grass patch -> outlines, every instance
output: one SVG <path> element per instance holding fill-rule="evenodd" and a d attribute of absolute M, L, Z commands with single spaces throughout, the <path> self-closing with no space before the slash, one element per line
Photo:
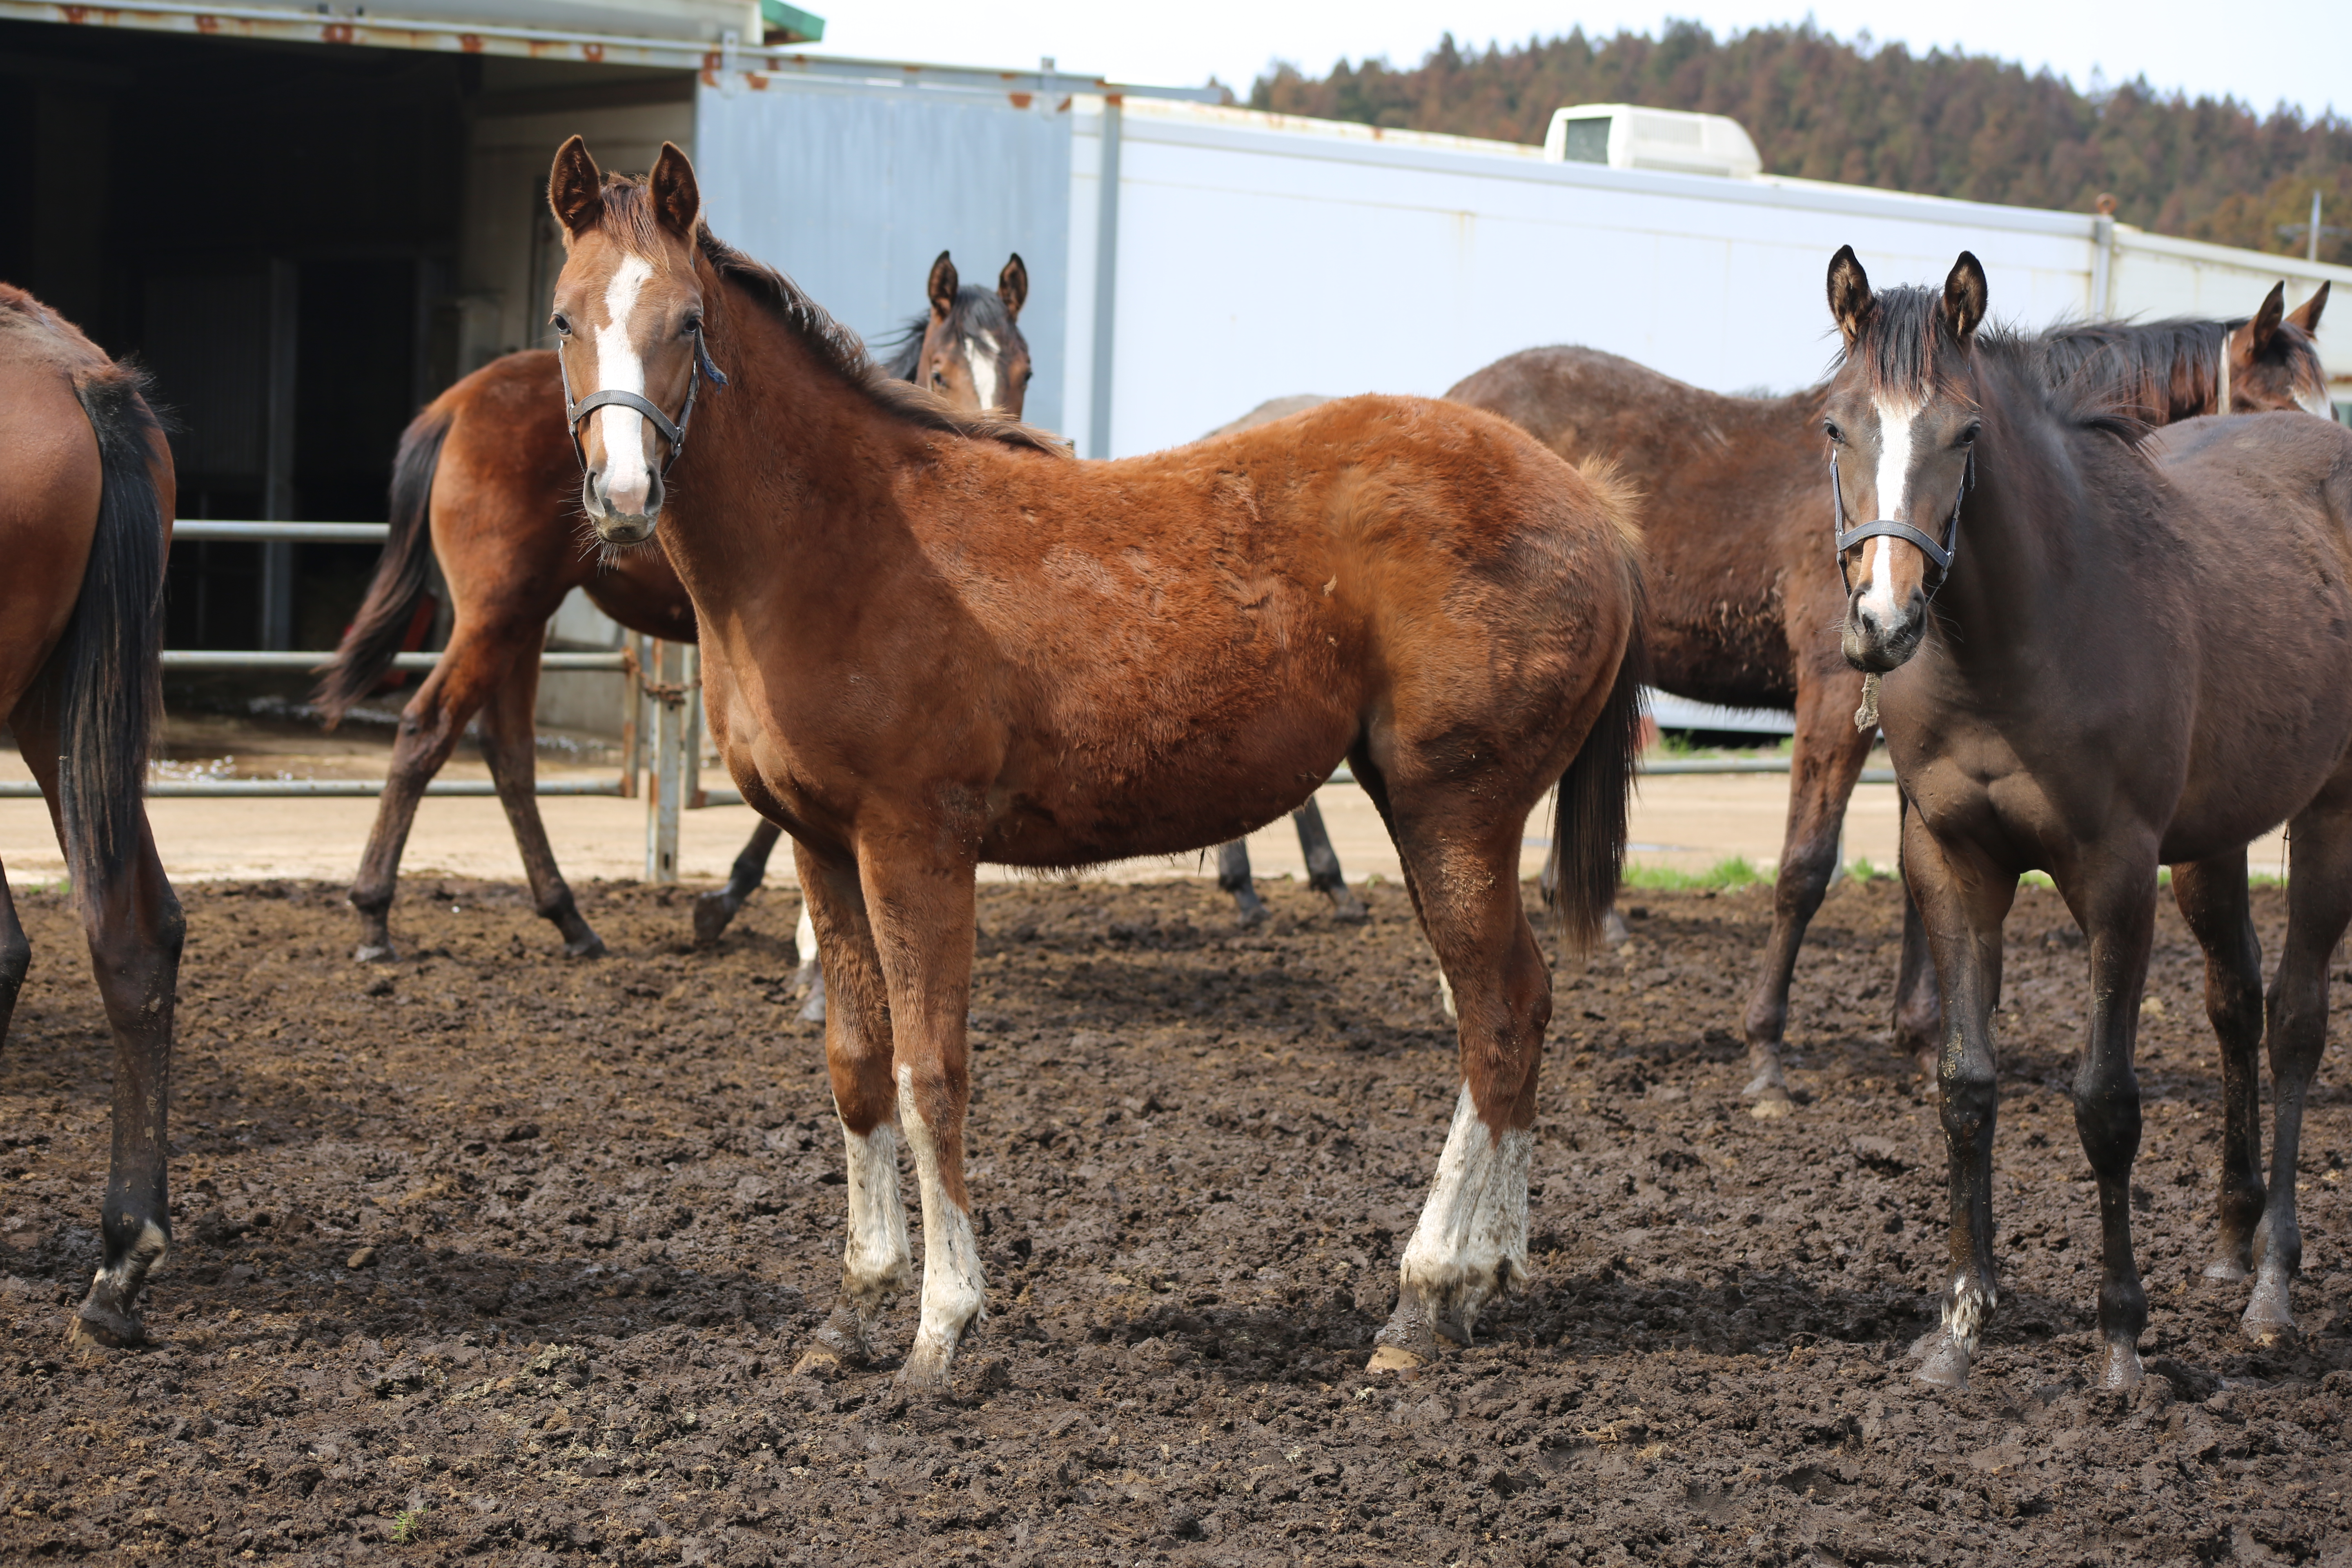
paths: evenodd
<path fill-rule="evenodd" d="M 1626 887 L 1648 890 L 1728 889 L 1771 882 L 1772 873 L 1759 870 L 1743 857 L 1736 856 L 1718 861 L 1705 871 L 1693 872 L 1669 867 L 1633 864 L 1625 868 L 1624 881 Z"/>
<path fill-rule="evenodd" d="M 394 1516 L 391 1534 L 393 1542 L 404 1544 L 418 1538 L 424 1531 L 429 1509 L 423 1507 L 403 1509 Z"/>

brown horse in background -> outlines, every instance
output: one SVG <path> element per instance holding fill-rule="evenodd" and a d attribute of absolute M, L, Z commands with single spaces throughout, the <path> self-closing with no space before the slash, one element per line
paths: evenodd
<path fill-rule="evenodd" d="M 1744 1024 L 1758 1114 L 1781 1114 L 1790 1104 L 1780 1058 L 1793 967 L 1806 930 L 1834 873 L 1844 813 L 1876 731 L 1855 724 L 1863 680 L 1837 654 L 1846 597 L 1820 529 L 1820 419 L 1825 387 L 1769 398 L 1724 395 L 1685 384 L 1614 354 L 1574 346 L 1517 353 L 1464 379 L 1446 396 L 1509 418 L 1571 462 L 1605 456 L 1643 499 L 1652 680 L 1675 696 L 1731 707 L 1794 710 L 1796 721 L 1786 835 L 1774 890 L 1774 921 Z M 2089 386 L 2157 424 L 2211 412 L 2325 407 L 2326 379 L 2311 338 L 2328 297 L 2326 284 L 2294 313 L 2284 313 L 2282 284 L 2250 320 L 2105 323 L 2055 329 L 2031 341 L 2037 375 Z M 1934 977 L 1916 916 L 1908 920 L 1895 1012 L 1895 1044 L 1931 1074 L 1938 1024 Z"/>
<path fill-rule="evenodd" d="M 617 547 L 660 540 L 696 605 L 714 739 L 746 799 L 792 832 L 828 977 L 827 1063 L 849 1160 L 844 1289 L 823 1353 L 862 1361 L 883 1299 L 910 1279 L 896 1144 L 903 1133 L 919 1172 L 926 1252 L 920 1325 L 900 1380 L 936 1389 L 985 1296 L 962 1166 L 976 866 L 1080 867 L 1223 843 L 1296 807 L 1344 756 L 1391 826 L 1423 925 L 1460 999 L 1463 1091 L 1375 1365 L 1410 1367 L 1436 1353 L 1436 1333 L 1466 1340 L 1481 1303 L 1525 1270 L 1527 1177 L 1550 981 L 1520 904 L 1516 865 L 1527 815 L 1556 780 L 1570 870 L 1560 900 L 1571 935 L 1587 940 L 1617 884 L 1638 710 L 1638 542 L 1619 501 L 1507 423 L 1449 404 L 1357 397 L 1242 436 L 1118 462 L 1081 462 L 1024 426 L 966 416 L 883 374 L 805 294 L 709 235 L 688 160 L 667 145 L 646 181 L 602 176 L 576 137 L 557 154 L 549 192 L 569 248 L 555 296 L 569 381 L 676 412 L 708 380 L 665 503 L 649 482 L 670 446 L 654 421 L 583 423 L 585 500 L 600 539 Z"/>
<path fill-rule="evenodd" d="M 330 728 L 383 679 L 415 618 L 436 562 L 453 605 L 448 645 L 403 712 L 386 785 L 350 900 L 362 919 L 359 960 L 381 963 L 395 956 L 388 922 L 400 859 L 420 798 L 478 710 L 482 751 L 515 836 L 539 913 L 557 925 L 571 956 L 593 956 L 604 951 L 556 866 L 535 796 L 535 703 L 546 625 L 573 587 L 626 629 L 678 643 L 697 638 L 692 605 L 661 551 L 600 551 L 587 535 L 554 353 L 541 349 L 506 355 L 461 380 L 432 402 L 407 428 L 394 463 L 388 537 L 364 604 L 325 669 L 315 700 Z M 1009 259 L 993 291 L 961 284 L 949 253 L 942 251 L 928 277 L 929 310 L 910 320 L 889 370 L 976 414 L 993 407 L 1017 417 L 1030 380 L 1029 349 L 1016 324 L 1029 282 L 1020 256 Z M 761 823 L 735 863 L 728 885 L 697 900 L 697 938 L 712 942 L 762 879 L 779 831 Z"/>
<path fill-rule="evenodd" d="M 69 870 L 116 1049 L 110 1169 L 101 1215 L 101 1262 L 72 1326 L 75 1339 L 112 1346 L 143 1340 L 137 1299 L 171 1243 L 167 1165 L 169 1070 L 184 919 L 160 862 L 142 805 L 149 740 L 161 713 L 160 660 L 163 572 L 175 492 L 172 458 L 137 370 L 113 363 L 79 331 L 22 290 L 0 283 L 0 450 L 8 453 L 11 472 L 0 501 L 0 709 L 43 793 Z M 32 951 L 0 874 L 0 1044 L 4 1044 Z"/>
<path fill-rule="evenodd" d="M 2141 1126 L 2133 1051 L 2150 952 L 2158 866 L 2172 866 L 2174 899 L 2207 955 L 2207 1005 L 2223 1055 L 2220 1258 L 2208 1274 L 2255 1279 L 2243 1325 L 2259 1342 L 2293 1335 L 2288 1288 L 2301 1260 L 2295 1195 L 2302 1110 L 2325 1046 L 2330 958 L 2352 914 L 2352 430 L 2296 414 L 2198 419 L 2144 438 L 2147 424 L 2083 383 L 2051 384 L 2032 341 L 1983 329 L 1988 289 L 1975 258 L 1963 252 L 1942 289 L 1874 290 L 1850 247 L 1831 261 L 1828 299 L 1845 349 L 1821 405 L 1830 462 L 1815 494 L 1818 533 L 1836 523 L 1840 569 L 1852 586 L 1842 651 L 1858 670 L 1884 672 L 1879 710 L 1906 800 L 1903 859 L 1945 997 L 1939 1109 L 1949 1156 L 1950 1257 L 1941 1331 L 1926 1344 L 1922 1380 L 1963 1386 L 1996 1298 L 1992 1175 L 2003 923 L 2023 871 L 2047 871 L 2087 938 L 2090 1018 L 2074 1086 L 2075 1118 L 2097 1190 L 2103 1253 L 2096 1308 L 2107 1387 L 2137 1384 L 2147 1308 L 2131 1243 L 2132 1173 Z M 2258 1049 L 2263 1019 L 2259 946 L 2248 910 L 2245 845 L 2285 821 L 2294 860 L 2284 952 L 2267 1003 L 2276 1134 L 2268 1194 L 2262 1181 Z"/>

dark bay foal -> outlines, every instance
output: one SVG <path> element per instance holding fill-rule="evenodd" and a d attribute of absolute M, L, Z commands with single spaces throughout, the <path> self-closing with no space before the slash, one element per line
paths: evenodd
<path fill-rule="evenodd" d="M 1849 603 L 1842 651 L 1857 670 L 1882 674 L 1881 722 L 1908 801 L 1903 858 L 1945 1000 L 1938 1079 L 1949 1161 L 1951 1275 L 1919 1377 L 1963 1386 L 1997 1297 L 1991 1176 L 2002 926 L 2023 871 L 2046 870 L 2087 937 L 2092 1010 L 2074 1088 L 2077 1125 L 2097 1185 L 2102 1242 L 2097 1311 L 2108 1387 L 2136 1384 L 2147 1305 L 2131 1244 L 2130 1176 L 2141 1125 L 2133 1050 L 2152 935 L 2157 868 L 2172 866 L 2175 899 L 2207 954 L 2209 1012 L 2221 1044 L 2225 1085 L 2218 1274 L 2255 1278 L 2243 1324 L 2258 1342 L 2293 1333 L 2288 1286 L 2301 1260 L 2294 1186 L 2302 1111 L 2326 1039 L 2327 963 L 2352 910 L 2352 430 L 2298 413 L 2193 419 L 2145 440 L 2145 421 L 2081 384 L 2050 386 L 2029 340 L 1984 329 L 1987 287 L 1975 258 L 1963 253 L 1941 289 L 1874 290 L 1849 247 L 1831 262 L 1828 297 L 1845 350 L 1824 398 L 1820 528 L 1836 522 Z M 2289 932 L 2267 1007 L 2276 1124 L 2270 1184 L 2263 1183 L 2255 1051 L 2264 1028 L 2258 947 L 2247 910 L 2245 844 L 2284 821 L 2293 836 Z"/>

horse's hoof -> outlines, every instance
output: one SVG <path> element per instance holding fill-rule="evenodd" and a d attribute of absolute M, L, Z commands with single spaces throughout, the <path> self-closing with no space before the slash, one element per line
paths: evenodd
<path fill-rule="evenodd" d="M 2251 1271 L 2247 1264 L 2234 1258 L 2223 1257 L 2210 1262 L 2201 1272 L 2205 1279 L 2221 1282 L 2241 1282 L 2249 1278 Z"/>
<path fill-rule="evenodd" d="M 2135 1344 L 2116 1342 L 2108 1345 L 2099 1385 L 2107 1390 L 2126 1390 L 2137 1387 L 2145 1381 L 2144 1370 Z"/>
<path fill-rule="evenodd" d="M 1601 931 L 1601 941 L 1607 946 L 1619 948 L 1633 939 L 1628 923 L 1621 913 L 1613 905 L 1603 915 Z"/>
<path fill-rule="evenodd" d="M 355 962 L 362 963 L 383 963 L 394 962 L 397 956 L 395 948 L 387 942 L 383 943 L 363 942 L 354 950 L 353 956 Z"/>
<path fill-rule="evenodd" d="M 1748 1113 L 1754 1120 L 1774 1120 L 1787 1117 L 1794 1113 L 1795 1106 L 1785 1091 L 1781 1090 L 1777 1093 L 1758 1099 L 1749 1108 Z"/>
<path fill-rule="evenodd" d="M 825 1323 L 815 1331 L 815 1346 L 802 1359 L 802 1365 L 807 1365 L 821 1357 L 828 1359 L 835 1368 L 864 1368 L 870 1363 L 871 1356 L 865 1325 L 855 1310 L 844 1303 L 834 1308 Z"/>
<path fill-rule="evenodd" d="M 566 942 L 565 951 L 566 957 L 573 959 L 595 959 L 606 956 L 606 947 L 602 938 L 592 931 L 584 936 Z"/>
<path fill-rule="evenodd" d="M 1367 1371 L 1373 1373 L 1412 1373 L 1425 1365 L 1424 1359 L 1405 1349 L 1391 1344 L 1378 1345 L 1367 1363 Z"/>
<path fill-rule="evenodd" d="M 826 1002 L 824 993 L 821 984 L 812 990 L 798 1016 L 801 1022 L 820 1025 L 826 1021 Z"/>
<path fill-rule="evenodd" d="M 84 1301 L 68 1328 L 68 1343 L 77 1349 L 126 1349 L 144 1344 L 148 1341 L 142 1321 L 135 1315 L 119 1310 L 95 1301 Z"/>
<path fill-rule="evenodd" d="M 1948 1331 L 1938 1330 L 1923 1338 L 1924 1358 L 1913 1373 L 1915 1380 L 1932 1386 L 1958 1391 L 1967 1389 L 1970 1359 L 1967 1350 L 1951 1338 Z"/>
<path fill-rule="evenodd" d="M 1333 919 L 1342 923 L 1361 923 L 1369 919 L 1369 910 L 1364 901 L 1343 883 L 1323 889 L 1331 902 Z"/>
<path fill-rule="evenodd" d="M 944 1395 L 950 1388 L 950 1372 L 954 1352 L 952 1347 L 935 1338 L 919 1332 L 914 1345 L 892 1382 L 901 1391 L 931 1395 Z"/>
<path fill-rule="evenodd" d="M 1252 905 L 1239 907 L 1236 910 L 1235 918 L 1237 929 L 1249 930 L 1264 923 L 1269 917 L 1269 911 L 1262 902 Z"/>
<path fill-rule="evenodd" d="M 696 899 L 693 913 L 694 942 L 698 947 L 709 947 L 716 944 L 731 921 L 738 906 L 730 902 L 727 892 L 721 889 L 704 893 Z"/>
<path fill-rule="evenodd" d="M 2292 1315 L 2284 1284 L 2259 1280 L 2242 1319 L 2242 1331 L 2251 1342 L 2265 1348 L 2294 1344 L 2300 1337 Z"/>
<path fill-rule="evenodd" d="M 793 1366 L 792 1376 L 805 1377 L 821 1382 L 833 1382 L 845 1371 L 842 1358 L 831 1350 L 821 1346 L 805 1352 Z"/>

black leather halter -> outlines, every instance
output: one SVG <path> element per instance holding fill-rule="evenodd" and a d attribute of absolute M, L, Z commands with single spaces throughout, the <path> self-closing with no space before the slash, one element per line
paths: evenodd
<path fill-rule="evenodd" d="M 1872 537 L 1895 537 L 1914 544 L 1925 553 L 1938 572 L 1938 584 L 1948 575 L 1958 551 L 1960 511 L 1967 494 L 1973 483 L 1973 446 L 1966 455 L 1963 479 L 1948 524 L 1947 540 L 1941 542 L 1912 524 L 1890 519 L 1874 520 L 1848 530 L 1835 453 L 1830 456 L 1833 496 L 1835 555 L 1843 582 L 1847 583 L 1845 554 L 1853 545 Z"/>
<path fill-rule="evenodd" d="M 669 450 L 658 471 L 664 479 L 683 451 L 701 379 L 707 377 L 715 388 L 724 389 L 730 382 L 710 359 L 700 325 L 692 330 L 694 351 L 689 365 L 689 385 L 679 415 L 674 423 L 656 405 L 638 394 L 618 389 L 602 389 L 574 402 L 562 347 L 567 339 L 559 337 L 556 350 L 567 411 L 569 434 L 583 475 L 588 467 L 579 426 L 589 415 L 604 406 L 620 406 L 637 412 L 668 442 Z"/>

